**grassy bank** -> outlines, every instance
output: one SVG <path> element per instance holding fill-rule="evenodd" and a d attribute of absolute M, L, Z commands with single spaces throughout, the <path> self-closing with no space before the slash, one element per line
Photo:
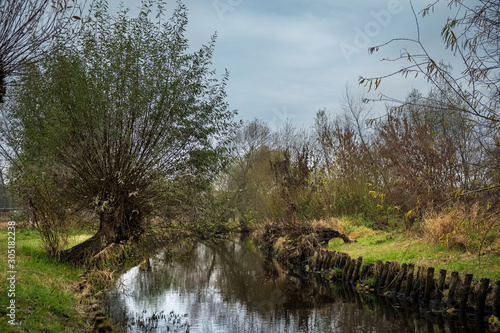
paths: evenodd
<path fill-rule="evenodd" d="M 436 270 L 445 269 L 449 272 L 456 271 L 465 274 L 473 274 L 475 278 L 489 278 L 493 280 L 500 280 L 500 253 L 493 248 L 487 248 L 481 256 L 476 253 L 471 253 L 460 247 L 447 247 L 445 243 L 439 244 L 432 242 L 416 232 L 401 232 L 375 231 L 363 226 L 357 226 L 348 220 L 338 222 L 341 230 L 345 231 L 350 237 L 356 239 L 356 243 L 345 243 L 340 239 L 331 240 L 328 245 L 329 249 L 346 253 L 355 258 L 362 256 L 364 264 L 379 260 L 386 261 L 396 261 L 400 263 L 411 263 L 428 267 L 432 265 Z"/>
<path fill-rule="evenodd" d="M 66 264 L 62 264 L 51 258 L 46 254 L 41 243 L 39 233 L 31 229 L 17 229 L 15 244 L 16 248 L 15 277 L 15 297 L 9 297 L 9 285 L 7 278 L 11 275 L 6 272 L 13 270 L 9 266 L 7 253 L 8 245 L 8 230 L 3 227 L 0 231 L 0 274 L 2 282 L 0 286 L 0 332 L 82 332 L 90 329 L 90 324 L 87 319 L 78 298 L 77 289 L 80 279 L 81 272 L 79 268 Z M 12 326 L 7 322 L 11 319 L 7 315 L 7 309 L 10 299 L 15 299 L 16 310 L 15 315 L 16 326 Z M 91 235 L 79 234 L 69 238 L 73 244 L 78 243 Z"/>

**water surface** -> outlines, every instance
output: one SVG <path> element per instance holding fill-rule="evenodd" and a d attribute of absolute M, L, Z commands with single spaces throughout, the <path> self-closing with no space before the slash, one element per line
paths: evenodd
<path fill-rule="evenodd" d="M 381 332 L 488 332 L 484 328 L 473 327 L 469 324 L 443 321 L 441 317 L 413 311 L 391 301 L 371 295 L 360 295 L 348 287 L 344 287 L 325 282 L 313 275 L 304 278 L 294 275 L 280 267 L 276 262 L 267 258 L 247 239 L 215 243 L 200 243 L 184 244 L 174 251 L 165 251 L 150 260 L 151 270 L 142 270 L 137 266 L 126 272 L 109 301 L 110 318 L 125 332 L 267 332 L 278 333 L 301 332 Z"/>

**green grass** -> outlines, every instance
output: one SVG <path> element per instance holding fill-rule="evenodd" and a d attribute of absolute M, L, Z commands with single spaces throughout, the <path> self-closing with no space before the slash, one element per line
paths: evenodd
<path fill-rule="evenodd" d="M 491 252 L 480 257 L 460 249 L 447 248 L 431 243 L 424 239 L 414 236 L 405 235 L 404 233 L 376 232 L 371 231 L 364 234 L 362 232 L 357 235 L 357 243 L 348 244 L 344 244 L 342 240 L 337 239 L 330 241 L 329 246 L 330 250 L 348 253 L 351 257 L 356 258 L 362 255 L 364 264 L 379 260 L 386 261 L 396 261 L 400 263 L 410 263 L 427 267 L 434 267 L 437 272 L 441 269 L 446 269 L 448 272 L 457 271 L 461 274 L 473 274 L 476 279 L 485 277 L 494 280 L 500 280 L 500 254 Z"/>
<path fill-rule="evenodd" d="M 75 293 L 81 272 L 79 268 L 67 264 L 63 264 L 48 256 L 43 249 L 38 232 L 31 229 L 16 229 L 16 261 L 15 265 L 16 275 L 15 293 L 16 309 L 16 326 L 12 326 L 8 323 L 7 308 L 10 299 L 8 296 L 7 271 L 9 271 L 7 254 L 8 242 L 8 233 L 6 229 L 0 229 L 0 275 L 2 283 L 0 285 L 0 332 L 82 332 L 87 328 L 82 315 L 78 312 L 79 303 Z M 73 235 L 70 239 L 71 244 L 77 243 L 89 235 Z"/>

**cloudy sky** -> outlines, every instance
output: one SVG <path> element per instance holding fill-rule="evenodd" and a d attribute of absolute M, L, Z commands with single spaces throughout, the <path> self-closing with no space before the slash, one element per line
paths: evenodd
<path fill-rule="evenodd" d="M 226 67 L 230 73 L 227 91 L 231 108 L 239 110 L 237 118 L 247 120 L 259 118 L 277 128 L 288 118 L 292 123 L 308 127 L 313 124 L 315 113 L 322 108 L 333 114 L 339 114 L 346 84 L 350 84 L 354 93 L 363 92 L 357 83 L 360 75 L 367 77 L 387 74 L 400 68 L 405 63 L 381 62 L 382 57 L 397 57 L 401 49 L 412 45 L 402 43 L 390 45 L 372 56 L 367 53 L 368 48 L 398 37 L 416 38 L 417 30 L 409 0 L 355 0 L 345 1 L 323 0 L 183 0 L 189 11 L 189 24 L 186 35 L 194 49 L 208 41 L 215 31 L 218 35 L 213 61 L 214 66 L 221 75 Z M 442 4 L 431 17 L 419 18 L 422 40 L 435 59 L 453 63 L 452 55 L 442 47 L 440 31 L 452 11 Z M 425 91 L 427 84 L 422 80 L 396 78 L 383 82 L 379 91 L 394 97 L 403 98 L 412 87 Z M 419 12 L 429 1 L 414 0 L 415 11 Z M 124 5 L 132 10 L 138 7 L 138 1 L 126 0 Z M 385 108 L 383 103 L 375 103 L 374 114 L 381 113 Z M 376 97 L 377 92 L 368 96 Z"/>

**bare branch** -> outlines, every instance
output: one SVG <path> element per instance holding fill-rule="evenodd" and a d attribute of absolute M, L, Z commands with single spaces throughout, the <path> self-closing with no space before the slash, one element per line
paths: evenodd
<path fill-rule="evenodd" d="M 6 93 L 7 78 L 19 70 L 23 64 L 34 61 L 47 51 L 53 41 L 72 28 L 76 28 L 80 25 L 83 6 L 78 5 L 74 0 L 31 0 L 15 1 L 8 0 L 0 2 L 0 104 Z"/>

